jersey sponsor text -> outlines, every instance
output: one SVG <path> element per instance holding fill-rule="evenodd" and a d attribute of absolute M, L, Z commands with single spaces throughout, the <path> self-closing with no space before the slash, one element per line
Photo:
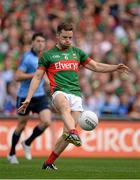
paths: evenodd
<path fill-rule="evenodd" d="M 58 62 L 54 64 L 56 65 L 55 66 L 56 70 L 71 70 L 78 71 L 78 69 L 79 63 L 77 62 Z"/>

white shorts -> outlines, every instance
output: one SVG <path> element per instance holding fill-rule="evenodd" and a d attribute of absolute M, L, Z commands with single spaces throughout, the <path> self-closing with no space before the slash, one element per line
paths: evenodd
<path fill-rule="evenodd" d="M 72 94 L 68 94 L 64 92 L 60 91 L 58 91 L 54 92 L 54 94 L 52 96 L 52 100 L 53 102 L 55 98 L 58 94 L 62 93 L 65 97 L 66 97 L 69 102 L 71 110 L 72 111 L 83 111 L 82 102 L 82 98 L 78 96 Z M 53 104 L 55 107 L 54 103 L 54 101 Z"/>

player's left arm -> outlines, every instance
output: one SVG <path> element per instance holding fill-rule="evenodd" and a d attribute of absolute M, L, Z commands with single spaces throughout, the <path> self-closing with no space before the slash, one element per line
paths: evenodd
<path fill-rule="evenodd" d="M 86 68 L 96 72 L 100 72 L 104 73 L 111 72 L 115 71 L 126 72 L 126 73 L 130 71 L 129 67 L 125 66 L 127 65 L 121 64 L 113 65 L 101 63 L 95 61 L 91 59 L 92 60 L 88 61 L 88 63 L 84 65 Z"/>

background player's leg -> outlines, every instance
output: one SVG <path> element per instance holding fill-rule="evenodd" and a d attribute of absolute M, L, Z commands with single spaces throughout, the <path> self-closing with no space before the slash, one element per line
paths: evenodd
<path fill-rule="evenodd" d="M 30 146 L 32 142 L 33 142 L 36 137 L 40 136 L 49 125 L 50 125 L 51 121 L 51 111 L 49 109 L 46 109 L 42 110 L 39 114 L 40 119 L 40 123 L 33 129 L 33 132 L 29 138 L 25 140 L 25 144 L 29 146 Z"/>
<path fill-rule="evenodd" d="M 32 159 L 30 147 L 31 144 L 35 139 L 36 138 L 41 135 L 50 124 L 51 122 L 51 111 L 49 109 L 46 109 L 42 110 L 39 114 L 40 119 L 40 123 L 34 128 L 32 133 L 28 139 L 27 139 L 23 142 L 22 143 L 22 144 L 25 154 L 26 159 L 30 160 Z"/>
<path fill-rule="evenodd" d="M 8 156 L 7 157 L 8 161 L 13 164 L 15 164 L 19 163 L 16 157 L 16 146 L 18 142 L 22 132 L 24 129 L 27 123 L 28 117 L 29 116 L 18 116 L 19 121 L 18 122 L 17 126 L 12 136 L 11 145 L 10 151 Z"/>

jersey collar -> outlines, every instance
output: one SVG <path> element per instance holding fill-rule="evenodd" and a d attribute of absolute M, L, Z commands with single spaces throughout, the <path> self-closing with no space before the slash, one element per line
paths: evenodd
<path fill-rule="evenodd" d="M 57 45 L 56 43 L 55 47 L 61 51 L 64 51 L 70 49 L 71 45 L 69 48 L 61 48 L 58 43 Z"/>
<path fill-rule="evenodd" d="M 31 48 L 31 52 L 36 56 L 38 56 L 37 53 L 32 49 L 34 48 Z"/>

